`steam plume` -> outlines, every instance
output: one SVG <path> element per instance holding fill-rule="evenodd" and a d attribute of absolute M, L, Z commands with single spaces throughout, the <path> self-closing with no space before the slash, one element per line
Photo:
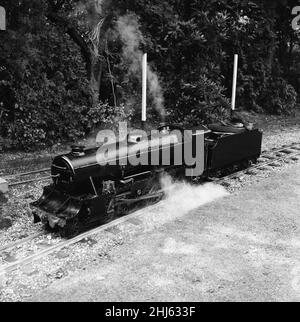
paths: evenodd
<path fill-rule="evenodd" d="M 213 201 L 216 199 L 226 196 L 228 193 L 225 188 L 219 185 L 209 183 L 201 185 L 194 186 L 186 182 L 174 182 L 172 178 L 168 175 L 161 178 L 161 184 L 166 195 L 166 199 L 165 202 L 168 209 L 178 213 L 179 215 L 183 215 L 188 212 L 200 206 Z"/>
<path fill-rule="evenodd" d="M 174 182 L 169 175 L 162 177 L 161 184 L 166 196 L 165 200 L 162 201 L 156 205 L 143 209 L 143 220 L 145 220 L 147 224 L 147 229 L 151 230 L 153 228 L 174 220 L 181 218 L 191 211 L 215 200 L 229 195 L 225 188 L 219 185 L 208 183 L 203 185 L 195 186 L 185 182 Z"/>
<path fill-rule="evenodd" d="M 141 74 L 141 65 L 143 53 L 140 49 L 140 45 L 145 42 L 143 36 L 141 32 L 139 23 L 137 17 L 133 14 L 120 17 L 117 22 L 117 29 L 123 43 L 123 56 L 129 66 L 129 72 L 136 77 L 139 77 Z M 151 68 L 148 64 L 148 80 L 149 92 L 153 100 L 156 109 L 163 118 L 165 114 L 164 109 L 164 102 L 163 91 L 160 85 L 158 76 Z"/>

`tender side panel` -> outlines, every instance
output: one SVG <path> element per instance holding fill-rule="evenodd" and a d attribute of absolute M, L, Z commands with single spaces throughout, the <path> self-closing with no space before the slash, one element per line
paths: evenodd
<path fill-rule="evenodd" d="M 254 130 L 252 131 L 246 131 L 242 133 L 229 135 L 225 135 L 218 138 L 215 145 L 209 148 L 209 161 L 208 161 L 210 169 L 220 169 L 235 163 L 245 160 L 259 157 L 261 153 L 262 136 L 262 132 L 258 130 Z"/>

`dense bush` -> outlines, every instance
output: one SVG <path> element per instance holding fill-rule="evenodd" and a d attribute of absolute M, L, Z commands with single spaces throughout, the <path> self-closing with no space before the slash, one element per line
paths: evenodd
<path fill-rule="evenodd" d="M 174 105 L 171 114 L 175 121 L 186 123 L 184 124 L 196 125 L 200 123 L 207 123 L 226 118 L 230 110 L 230 105 L 229 101 L 224 94 L 224 89 L 221 85 L 214 82 L 204 75 L 201 75 L 198 81 L 191 83 L 181 83 L 180 92 Z"/>
<path fill-rule="evenodd" d="M 110 106 L 107 102 L 103 103 L 101 102 L 97 105 L 89 109 L 87 116 L 85 120 L 86 129 L 90 131 L 94 129 L 99 127 L 99 123 L 106 127 L 114 129 L 117 129 L 120 121 L 128 120 L 129 125 L 132 118 L 134 111 L 123 104 L 121 104 L 118 106 Z"/>
<path fill-rule="evenodd" d="M 297 94 L 293 86 L 289 84 L 282 78 L 278 78 L 271 81 L 269 85 L 266 90 L 262 92 L 261 96 L 262 98 L 260 103 L 263 109 L 267 112 L 274 114 L 284 114 L 282 113 L 290 114 L 294 113 L 297 106 Z"/>
<path fill-rule="evenodd" d="M 73 43 L 67 35 L 63 35 L 44 20 L 39 22 L 36 15 L 32 15 L 33 22 L 28 25 L 28 20 L 14 21 L 16 25 L 1 36 L 3 40 L 0 45 L 0 65 L 3 66 L 0 83 L 0 101 L 4 101 L 5 111 L 2 115 L 1 122 L 0 135 L 6 138 L 7 145 L 25 148 L 57 143 L 58 140 L 74 140 L 86 133 L 84 119 L 88 112 L 89 101 L 89 93 L 84 64 L 79 51 L 74 47 Z M 39 30 L 35 29 L 38 25 Z"/>
<path fill-rule="evenodd" d="M 140 53 L 147 52 L 152 70 L 157 73 L 164 95 L 164 105 L 170 120 L 187 124 L 211 122 L 228 117 L 229 99 L 231 94 L 233 55 L 238 52 L 240 58 L 237 95 L 237 106 L 247 110 L 280 114 L 296 111 L 300 88 L 299 59 L 299 33 L 294 32 L 290 26 L 291 10 L 297 4 L 297 0 L 240 1 L 224 0 L 185 1 L 145 0 L 99 1 L 101 10 L 90 0 L 0 0 L 0 4 L 7 8 L 8 30 L 0 33 L 0 136 L 5 139 L 6 145 L 24 148 L 54 144 L 61 140 L 76 141 L 79 137 L 87 135 L 100 126 L 113 126 L 120 120 L 137 121 L 140 117 L 141 95 L 141 72 L 139 64 Z M 127 49 L 140 51 L 124 55 L 124 41 L 116 29 L 118 19 L 126 15 L 129 22 L 136 19 L 128 28 Z M 159 114 L 154 112 L 155 99 L 149 99 L 149 121 L 160 122 Z M 134 59 L 135 67 L 129 66 Z"/>

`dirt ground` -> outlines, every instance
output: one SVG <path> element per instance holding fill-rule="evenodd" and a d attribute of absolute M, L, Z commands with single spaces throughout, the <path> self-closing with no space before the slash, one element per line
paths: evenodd
<path fill-rule="evenodd" d="M 66 277 L 37 292 L 28 300 L 35 301 L 300 301 L 300 295 L 300 164 L 249 187 L 242 191 L 210 203 L 181 217 L 141 232 L 132 239 L 112 249 L 96 265 L 91 264 L 80 271 L 73 271 Z"/>

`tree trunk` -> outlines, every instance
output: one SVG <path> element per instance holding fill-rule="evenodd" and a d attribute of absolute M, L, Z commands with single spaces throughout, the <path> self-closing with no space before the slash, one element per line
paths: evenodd
<path fill-rule="evenodd" d="M 99 47 L 99 53 L 100 54 L 96 55 L 92 52 L 91 51 L 90 58 L 87 63 L 87 71 L 88 79 L 92 96 L 92 100 L 93 106 L 97 105 L 98 104 L 100 99 L 101 99 L 101 83 L 104 66 L 105 62 L 104 55 L 105 45 L 104 47 L 105 39 L 100 39 L 101 43 Z"/>
<path fill-rule="evenodd" d="M 91 58 L 90 59 L 88 63 L 87 61 L 87 67 L 88 79 L 90 87 L 92 99 L 92 102 L 93 106 L 97 105 L 99 102 L 100 85 L 101 79 L 101 74 L 99 66 L 100 65 L 99 58 L 91 54 Z"/>
<path fill-rule="evenodd" d="M 81 51 L 82 55 L 86 62 L 87 76 L 90 86 L 92 97 L 93 107 L 99 103 L 100 95 L 100 90 L 103 67 L 104 62 L 105 64 L 104 56 L 106 37 L 107 32 L 110 26 L 113 19 L 113 12 L 108 12 L 105 18 L 100 31 L 99 42 L 98 55 L 93 51 L 92 46 L 89 45 L 81 35 L 77 28 L 72 25 L 69 21 L 67 17 L 60 15 L 56 12 L 51 11 L 47 13 L 47 17 L 50 21 L 58 26 L 64 30 L 79 47 Z M 109 5 L 111 3 L 108 1 Z"/>

